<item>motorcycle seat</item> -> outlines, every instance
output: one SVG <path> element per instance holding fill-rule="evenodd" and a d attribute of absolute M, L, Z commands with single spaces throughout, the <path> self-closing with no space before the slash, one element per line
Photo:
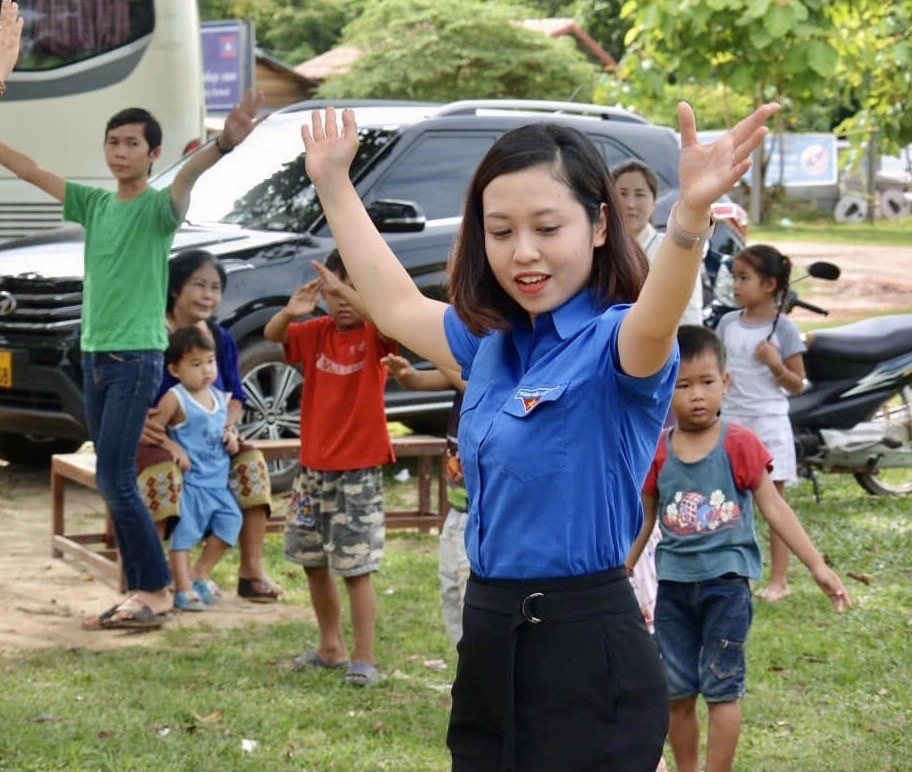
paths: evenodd
<path fill-rule="evenodd" d="M 877 363 L 912 351 L 912 314 L 876 317 L 834 328 L 818 330 L 807 334 L 807 357 L 865 363 Z"/>

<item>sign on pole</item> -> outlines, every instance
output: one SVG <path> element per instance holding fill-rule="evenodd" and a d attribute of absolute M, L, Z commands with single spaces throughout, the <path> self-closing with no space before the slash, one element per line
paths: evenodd
<path fill-rule="evenodd" d="M 207 113 L 227 113 L 237 104 L 246 89 L 254 87 L 254 31 L 252 22 L 241 20 L 201 22 L 205 101 Z"/>

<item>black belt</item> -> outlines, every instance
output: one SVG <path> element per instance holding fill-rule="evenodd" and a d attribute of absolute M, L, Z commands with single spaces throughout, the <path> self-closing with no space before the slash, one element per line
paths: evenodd
<path fill-rule="evenodd" d="M 515 764 L 515 657 L 519 627 L 525 624 L 533 625 L 576 621 L 597 617 L 613 611 L 617 596 L 614 583 L 628 578 L 624 566 L 589 576 L 561 580 L 488 582 L 471 576 L 466 588 L 465 605 L 510 617 L 510 635 L 506 681 L 507 692 L 502 765 L 504 772 L 513 772 Z"/>

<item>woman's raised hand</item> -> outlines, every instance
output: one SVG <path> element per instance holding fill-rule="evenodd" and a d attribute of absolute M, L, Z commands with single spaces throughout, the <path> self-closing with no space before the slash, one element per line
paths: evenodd
<path fill-rule="evenodd" d="M 679 178 L 681 206 L 693 213 L 705 212 L 718 197 L 729 191 L 751 166 L 751 153 L 761 143 L 768 132 L 766 123 L 781 107 L 776 103 L 769 103 L 761 106 L 712 143 L 702 144 L 697 140 L 695 115 L 687 103 L 681 102 L 678 106 L 678 117 L 682 147 Z"/>
<path fill-rule="evenodd" d="M 20 40 L 24 23 L 23 18 L 18 15 L 18 3 L 7 0 L 1 0 L 0 5 L 0 80 L 4 80 L 14 68 L 19 56 L 20 48 Z"/>
<path fill-rule="evenodd" d="M 342 122 L 341 133 L 337 124 L 335 108 L 329 106 L 325 111 L 325 117 L 315 110 L 311 115 L 311 125 L 303 124 L 301 128 L 301 134 L 305 149 L 305 168 L 310 179 L 318 185 L 334 172 L 344 173 L 344 179 L 348 180 L 348 170 L 355 156 L 359 145 L 357 127 L 353 111 L 349 109 L 342 110 Z"/>

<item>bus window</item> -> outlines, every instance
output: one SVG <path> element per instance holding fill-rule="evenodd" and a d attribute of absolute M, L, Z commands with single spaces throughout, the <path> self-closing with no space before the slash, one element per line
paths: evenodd
<path fill-rule="evenodd" d="M 96 0 L 92 3 L 73 4 L 67 0 L 37 0 L 31 8 L 22 12 L 25 22 L 21 48 L 22 53 L 18 67 L 19 72 L 51 69 L 88 59 L 113 50 L 152 33 L 154 26 L 154 10 L 152 0 Z"/>

